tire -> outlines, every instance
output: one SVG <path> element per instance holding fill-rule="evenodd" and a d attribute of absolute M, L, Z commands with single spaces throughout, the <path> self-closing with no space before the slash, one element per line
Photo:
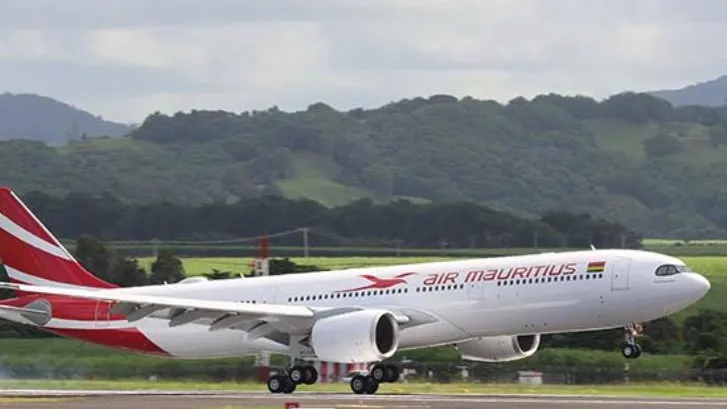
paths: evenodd
<path fill-rule="evenodd" d="M 318 373 L 314 366 L 306 366 L 305 368 L 304 375 L 305 375 L 303 383 L 307 385 L 310 385 L 315 384 L 318 379 Z"/>
<path fill-rule="evenodd" d="M 370 378 L 361 374 L 357 374 L 352 377 L 350 382 L 350 386 L 352 391 L 356 394 L 364 394 L 366 391 L 369 384 L 368 379 Z"/>
<path fill-rule="evenodd" d="M 269 391 L 274 394 L 283 393 L 287 388 L 288 381 L 287 378 L 280 375 L 274 375 L 268 378 L 267 385 Z"/>
<path fill-rule="evenodd" d="M 368 376 L 367 379 L 368 383 L 365 392 L 367 394 L 375 394 L 377 391 L 379 387 L 379 383 L 377 380 L 370 376 Z"/>
<path fill-rule="evenodd" d="M 296 365 L 297 366 L 294 366 L 289 370 L 288 375 L 291 381 L 295 384 L 300 384 L 304 382 L 306 374 L 306 371 L 304 367 Z"/>
<path fill-rule="evenodd" d="M 390 383 L 394 383 L 398 381 L 399 380 L 400 372 L 398 366 L 391 364 L 385 366 L 385 371 L 384 382 Z"/>
<path fill-rule="evenodd" d="M 378 382 L 378 383 L 385 382 L 386 376 L 386 367 L 383 365 L 375 365 L 371 371 L 370 376 Z"/>
<path fill-rule="evenodd" d="M 640 354 L 640 348 L 635 344 L 630 344 L 626 343 L 622 345 L 621 352 L 623 356 L 627 359 L 633 359 L 637 358 Z"/>

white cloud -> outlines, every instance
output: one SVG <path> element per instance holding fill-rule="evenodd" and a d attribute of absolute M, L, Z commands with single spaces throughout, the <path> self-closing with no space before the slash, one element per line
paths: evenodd
<path fill-rule="evenodd" d="M 274 104 L 284 109 L 300 109 L 320 100 L 340 108 L 378 105 L 403 98 L 440 93 L 503 100 L 520 95 L 530 96 L 544 92 L 579 93 L 602 97 L 625 89 L 640 90 L 679 86 L 722 75 L 727 67 L 727 51 L 718 43 L 727 33 L 727 6 L 717 0 L 515 0 L 267 0 L 261 3 L 232 0 L 200 0 L 100 2 L 96 0 L 4 0 L 0 6 L 0 90 L 40 93 L 69 102 L 114 120 L 139 121 L 152 111 L 170 112 L 193 109 L 263 109 Z"/>

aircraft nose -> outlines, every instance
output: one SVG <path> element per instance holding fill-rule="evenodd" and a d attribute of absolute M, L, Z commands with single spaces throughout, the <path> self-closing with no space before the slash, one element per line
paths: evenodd
<path fill-rule="evenodd" d="M 692 273 L 689 278 L 690 285 L 694 290 L 695 295 L 699 300 L 703 297 L 708 293 L 711 288 L 711 284 L 707 278 L 700 274 Z"/>

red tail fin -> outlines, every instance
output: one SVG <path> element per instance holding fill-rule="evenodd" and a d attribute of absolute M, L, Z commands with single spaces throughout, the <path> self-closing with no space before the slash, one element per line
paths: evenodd
<path fill-rule="evenodd" d="M 0 257 L 12 282 L 36 285 L 67 287 L 78 286 L 100 288 L 112 288 L 117 287 L 98 278 L 81 266 L 75 259 L 32 213 L 18 197 L 8 188 L 0 186 Z"/>

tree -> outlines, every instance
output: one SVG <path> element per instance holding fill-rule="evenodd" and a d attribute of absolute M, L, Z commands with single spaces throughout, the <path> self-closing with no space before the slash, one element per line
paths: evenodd
<path fill-rule="evenodd" d="M 94 237 L 87 234 L 84 234 L 76 240 L 76 248 L 74 252 L 74 257 L 84 268 L 103 280 L 111 282 L 112 278 L 111 265 L 113 261 L 111 252 L 101 241 Z"/>
<path fill-rule="evenodd" d="M 686 318 L 683 325 L 683 333 L 686 351 L 691 354 L 704 353 L 712 355 L 727 355 L 727 313 L 715 310 L 707 309 L 702 309 L 695 315 Z"/>
<path fill-rule="evenodd" d="M 122 256 L 119 252 L 112 248 L 107 247 L 98 239 L 89 235 L 83 235 L 76 241 L 75 257 L 80 264 L 90 272 L 105 281 L 124 287 L 148 284 L 148 276 L 145 270 L 141 267 L 136 259 L 128 259 Z"/>
<path fill-rule="evenodd" d="M 648 139 L 643 142 L 643 147 L 647 156 L 654 157 L 660 157 L 679 153 L 682 149 L 682 144 L 679 139 L 669 134 L 661 133 Z"/>
<path fill-rule="evenodd" d="M 185 274 L 182 261 L 174 255 L 172 251 L 168 249 L 161 249 L 158 253 L 156 260 L 152 263 L 151 267 L 150 284 L 176 283 L 185 278 Z"/>
<path fill-rule="evenodd" d="M 230 271 L 221 271 L 213 268 L 211 273 L 203 273 L 202 275 L 206 277 L 211 280 L 222 279 L 229 279 L 233 277 L 233 273 Z"/>
<path fill-rule="evenodd" d="M 139 265 L 139 261 L 135 258 L 123 258 L 114 264 L 113 275 L 113 282 L 118 285 L 125 287 L 149 285 L 149 277 L 144 268 Z"/>

